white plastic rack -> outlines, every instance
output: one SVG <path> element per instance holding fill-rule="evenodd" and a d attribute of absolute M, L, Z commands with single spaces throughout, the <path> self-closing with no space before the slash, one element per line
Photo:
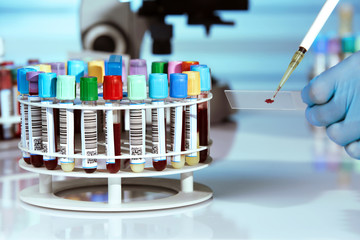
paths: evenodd
<path fill-rule="evenodd" d="M 77 167 L 71 172 L 64 172 L 59 168 L 55 170 L 48 170 L 44 167 L 37 168 L 27 164 L 22 158 L 19 163 L 20 167 L 30 172 L 39 174 L 39 184 L 34 186 L 29 187 L 21 191 L 20 198 L 23 202 L 36 206 L 55 209 L 78 211 L 103 212 L 124 212 L 154 210 L 165 209 L 187 206 L 203 202 L 211 198 L 213 194 L 211 189 L 205 185 L 194 182 L 194 172 L 208 167 L 212 160 L 210 156 L 206 161 L 193 166 L 186 165 L 180 169 L 175 169 L 168 165 L 166 169 L 162 171 L 157 171 L 151 167 L 146 167 L 144 171 L 136 174 L 129 169 L 122 169 L 117 173 L 113 174 L 106 171 L 106 169 L 99 169 L 95 172 L 90 174 L 84 172 L 83 168 Z M 19 143 L 20 150 L 34 154 L 68 158 L 73 158 L 77 162 L 85 158 L 98 159 L 99 162 L 109 159 L 120 159 L 143 158 L 150 160 L 155 157 L 159 157 L 177 155 L 185 155 L 192 152 L 199 152 L 208 148 L 210 146 L 201 146 L 194 150 L 175 152 L 169 152 L 163 155 L 146 153 L 145 155 L 132 155 L 128 154 L 128 139 L 122 139 L 122 156 L 108 156 L 100 151 L 98 155 L 92 156 L 83 156 L 77 149 L 75 145 L 75 155 L 63 155 L 58 152 L 52 153 L 44 153 L 40 151 L 31 151 L 23 146 Z M 45 106 L 48 108 L 68 108 L 82 110 L 90 109 L 99 111 L 112 110 L 145 109 L 157 108 L 162 107 L 167 108 L 197 104 L 212 100 L 212 96 L 210 93 L 207 98 L 198 99 L 197 102 L 178 101 L 174 102 L 168 101 L 162 106 L 155 106 L 149 101 L 142 105 L 129 105 L 127 100 L 121 101 L 122 104 L 117 106 L 105 106 L 103 101 L 99 100 L 97 106 L 91 106 L 59 104 L 56 103 Z M 108 194 L 108 202 L 97 202 L 73 200 L 64 198 L 60 193 L 65 191 L 82 190 L 94 187 L 94 188 L 107 186 Z M 172 193 L 169 197 L 151 200 L 123 201 L 123 187 L 146 188 L 146 191 L 152 190 L 157 191 L 161 190 Z M 20 103 L 33 106 L 46 107 L 40 103 L 33 103 L 19 99 Z M 158 177 L 171 175 L 180 174 L 179 180 Z M 61 181 L 53 181 L 53 176 L 70 177 L 65 180 Z M 151 146 L 151 141 L 146 141 L 147 148 Z M 98 145 L 104 144 L 99 141 Z"/>

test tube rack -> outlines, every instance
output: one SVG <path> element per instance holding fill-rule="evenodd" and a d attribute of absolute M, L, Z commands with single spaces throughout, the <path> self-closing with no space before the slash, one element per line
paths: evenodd
<path fill-rule="evenodd" d="M 25 188 L 20 193 L 20 199 L 24 202 L 35 206 L 61 210 L 101 212 L 129 212 L 168 209 L 193 205 L 207 200 L 213 197 L 213 191 L 208 187 L 202 184 L 194 182 L 194 172 L 208 167 L 212 161 L 210 156 L 206 161 L 193 166 L 185 166 L 180 169 L 175 169 L 168 165 L 166 169 L 162 171 L 157 171 L 151 167 L 146 167 L 144 171 L 136 174 L 129 169 L 122 169 L 117 173 L 113 174 L 106 171 L 106 169 L 99 169 L 95 172 L 90 174 L 84 172 L 82 168 L 76 168 L 71 172 L 65 172 L 60 169 L 48 170 L 44 167 L 37 168 L 29 165 L 22 159 L 19 162 L 20 167 L 27 171 L 39 174 L 39 184 Z M 19 142 L 19 149 L 32 154 L 71 158 L 75 159 L 75 162 L 85 158 L 97 159 L 99 162 L 108 159 L 120 159 L 143 158 L 148 160 L 156 157 L 160 157 L 178 155 L 185 155 L 194 152 L 199 152 L 208 149 L 211 144 L 211 140 L 209 146 L 200 146 L 196 149 L 178 152 L 170 152 L 160 155 L 161 154 L 129 155 L 127 150 L 120 156 L 109 156 L 100 152 L 94 156 L 85 156 L 80 154 L 75 144 L 75 155 L 63 155 L 59 152 L 51 153 L 45 153 L 41 151 L 33 151 L 23 146 Z M 95 110 L 99 111 L 114 110 L 146 109 L 159 108 L 159 106 L 155 106 L 149 101 L 142 105 L 129 105 L 124 99 L 119 106 L 107 106 L 99 99 L 97 106 L 57 104 L 58 103 L 49 104 L 45 106 L 41 103 L 35 103 L 26 101 L 19 98 L 19 102 L 26 106 L 29 105 L 38 107 L 74 109 L 77 110 Z M 98 202 L 82 201 L 67 199 L 61 196 L 60 192 L 99 186 L 107 186 L 108 194 L 108 203 Z M 145 200 L 124 202 L 122 199 L 122 189 L 124 186 L 141 187 L 157 190 L 161 189 L 174 194 L 170 196 L 153 200 Z M 168 101 L 161 107 L 166 108 L 196 104 L 210 101 L 213 98 L 211 92 L 208 97 L 199 99 L 195 102 L 179 101 L 174 102 Z M 174 175 L 179 174 L 181 179 L 158 178 L 163 176 Z M 53 176 L 58 176 L 67 180 L 53 181 Z M 121 140 L 126 142 L 126 138 Z M 98 141 L 98 145 L 103 144 Z M 152 143 L 147 142 L 147 145 Z"/>

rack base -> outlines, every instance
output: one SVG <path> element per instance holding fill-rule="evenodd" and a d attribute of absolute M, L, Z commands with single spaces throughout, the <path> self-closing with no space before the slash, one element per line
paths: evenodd
<path fill-rule="evenodd" d="M 181 173 L 181 180 L 160 178 L 124 178 L 92 179 L 88 178 L 80 179 L 74 179 L 58 182 L 52 182 L 52 175 L 39 174 L 39 185 L 32 186 L 25 189 L 20 192 L 20 198 L 23 202 L 40 207 L 63 210 L 98 212 L 123 212 L 142 211 L 168 209 L 187 206 L 203 202 L 209 199 L 213 196 L 212 190 L 207 186 L 193 182 L 193 173 Z M 123 202 L 121 197 L 122 185 L 131 186 L 143 186 L 152 187 L 157 189 L 161 188 L 175 194 L 169 197 L 153 200 Z M 72 200 L 59 197 L 57 193 L 68 190 L 86 188 L 100 186 L 108 185 L 108 203 Z"/>

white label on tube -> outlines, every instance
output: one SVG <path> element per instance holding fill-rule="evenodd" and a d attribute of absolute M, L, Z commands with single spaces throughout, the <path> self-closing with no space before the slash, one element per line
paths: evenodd
<path fill-rule="evenodd" d="M 190 150 L 197 149 L 197 105 L 195 104 L 191 104 L 193 105 L 186 106 L 186 140 L 185 147 L 186 145 L 186 150 Z M 195 157 L 197 156 L 197 152 L 195 152 L 187 155 L 187 157 Z M 195 101 L 198 99 L 194 98 L 190 98 L 189 101 Z"/>
<path fill-rule="evenodd" d="M 60 130 L 60 151 L 62 155 L 73 155 L 74 153 L 74 110 L 72 109 L 65 109 L 61 108 L 60 110 L 59 108 Z M 75 159 L 71 158 L 60 158 L 60 163 L 73 163 Z M 73 103 L 60 103 L 63 104 L 68 104 L 73 105 Z"/>
<path fill-rule="evenodd" d="M 130 126 L 129 135 L 130 155 L 145 155 L 145 134 L 146 134 L 145 130 L 146 125 L 145 120 L 145 110 L 143 109 L 133 109 L 131 110 L 130 111 Z M 143 158 L 134 158 L 130 159 L 130 164 L 143 164 L 145 163 L 145 159 Z"/>
<path fill-rule="evenodd" d="M 42 134 L 42 128 L 41 111 L 41 107 L 37 107 L 28 105 L 29 110 L 28 114 L 29 130 L 29 148 L 30 150 L 41 151 L 42 149 L 42 138 L 41 140 Z M 29 102 L 38 103 L 40 102 L 40 98 L 37 96 L 29 96 Z"/>
<path fill-rule="evenodd" d="M 49 108 L 43 107 L 41 111 L 42 111 L 42 144 L 43 149 L 41 150 L 45 153 L 54 153 L 55 151 L 55 134 L 53 108 Z M 43 158 L 44 161 L 54 160 L 57 158 L 44 155 Z M 44 105 L 48 105 L 52 103 L 52 101 L 42 101 L 43 106 Z"/>
<path fill-rule="evenodd" d="M 114 141 L 113 116 L 113 110 L 107 110 L 105 114 L 106 121 L 105 130 L 105 140 L 106 146 L 105 144 L 106 150 L 107 157 L 108 156 L 115 156 Z M 108 164 L 115 164 L 115 159 L 107 159 L 106 162 Z M 111 104 L 113 103 L 107 103 L 104 105 L 109 106 L 113 105 Z"/>
<path fill-rule="evenodd" d="M 14 115 L 16 115 L 20 114 L 19 109 L 19 104 L 18 99 L 17 101 L 18 95 L 17 86 L 13 86 L 12 92 L 13 100 L 12 98 L 13 106 L 14 112 L 13 110 Z M 20 124 L 15 124 L 14 131 L 17 134 L 21 133 L 20 132 Z"/>
<path fill-rule="evenodd" d="M 152 109 L 152 153 L 154 154 L 165 155 L 166 153 L 166 148 L 165 127 L 165 113 L 164 108 L 156 108 Z M 162 161 L 166 160 L 166 156 L 163 156 L 155 158 L 154 157 L 153 161 Z M 164 101 L 153 101 L 153 105 L 164 105 Z"/>
<path fill-rule="evenodd" d="M 11 97 L 11 89 L 2 89 L 4 90 L 0 90 L 0 94 L 1 112 L 1 117 L 6 120 L 11 116 L 12 107 L 11 102 L 12 104 Z M 13 137 L 12 134 L 12 124 L 6 123 L 5 123 L 2 125 L 3 129 L 3 134 L 5 139 L 10 139 Z"/>
<path fill-rule="evenodd" d="M 183 113 L 183 109 L 182 106 L 177 106 L 179 107 L 174 107 L 170 109 L 170 135 L 171 139 L 170 147 L 170 151 L 175 152 L 181 152 L 181 148 L 182 130 Z M 173 163 L 174 162 L 181 162 L 181 155 L 176 155 L 171 157 Z"/>
<path fill-rule="evenodd" d="M 29 147 L 29 138 L 28 119 L 28 106 L 23 104 L 20 105 L 21 113 L 21 137 L 22 147 L 28 149 Z M 30 156 L 28 152 L 24 151 L 23 152 L 23 158 L 30 158 Z"/>
<path fill-rule="evenodd" d="M 124 123 L 124 127 L 125 131 L 129 131 L 130 129 L 130 123 L 129 125 L 130 120 L 130 116 L 129 109 L 125 109 Z"/>
<path fill-rule="evenodd" d="M 83 110 L 81 114 L 81 120 L 82 118 L 81 125 L 81 132 L 82 150 L 82 154 L 88 156 L 92 156 L 97 155 L 97 112 L 92 110 Z M 83 159 L 82 163 L 82 167 L 86 169 L 87 168 L 91 169 L 93 168 L 97 168 L 97 160 L 88 158 L 89 159 Z"/>

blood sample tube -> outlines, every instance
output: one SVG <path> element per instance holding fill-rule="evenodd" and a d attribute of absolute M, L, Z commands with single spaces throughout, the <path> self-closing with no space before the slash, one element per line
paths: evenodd
<path fill-rule="evenodd" d="M 21 120 L 21 144 L 23 148 L 29 149 L 29 134 L 28 113 L 28 106 L 22 103 L 20 104 Z M 21 95 L 21 100 L 28 101 L 29 88 L 29 84 L 26 80 L 26 74 L 27 72 L 36 71 L 35 69 L 29 68 L 21 68 L 16 71 L 18 71 L 17 75 L 18 89 Z M 28 152 L 24 151 L 23 150 L 22 155 L 24 160 L 27 164 L 31 164 L 30 159 L 30 155 Z"/>
<path fill-rule="evenodd" d="M 130 155 L 145 155 L 145 141 L 146 133 L 145 110 L 143 109 L 130 109 L 130 126 L 129 135 Z M 128 92 L 128 97 L 131 102 L 130 105 L 142 105 L 147 96 L 146 91 L 146 79 L 145 75 L 128 75 L 128 87 L 127 85 Z M 130 158 L 130 166 L 133 172 L 143 172 L 145 165 L 145 158 Z"/>
<path fill-rule="evenodd" d="M 60 153 L 63 155 L 74 155 L 74 109 L 68 109 L 62 108 L 59 110 L 60 128 Z M 75 96 L 75 84 L 76 80 L 75 76 L 65 75 L 59 75 L 57 79 L 56 98 L 60 101 L 60 105 L 72 106 L 74 104 Z M 60 158 L 60 164 L 63 171 L 68 172 L 72 172 L 75 166 L 75 162 L 73 158 Z"/>
<path fill-rule="evenodd" d="M 1 113 L 1 117 L 4 119 L 9 119 L 11 115 L 12 111 L 12 97 L 11 99 L 12 90 L 11 71 L 7 69 L 0 69 L 0 93 Z M 3 131 L 3 138 L 6 140 L 13 138 L 12 124 L 10 123 L 5 123 L 2 125 Z"/>
<path fill-rule="evenodd" d="M 51 65 L 47 64 L 38 64 L 40 71 L 42 71 L 46 73 L 50 73 L 51 71 Z"/>
<path fill-rule="evenodd" d="M 78 60 L 69 60 L 67 63 L 67 75 L 70 75 L 75 77 L 76 81 L 76 97 L 75 104 L 81 104 L 79 103 L 80 93 L 80 78 L 85 76 L 85 69 L 87 65 L 84 61 Z M 75 132 L 80 134 L 81 125 L 80 121 L 81 119 L 81 110 L 74 110 L 75 131 Z"/>
<path fill-rule="evenodd" d="M 56 152 L 55 126 L 54 123 L 54 113 L 53 108 L 43 107 L 41 115 L 42 117 L 42 140 L 43 152 L 52 154 Z M 38 75 L 39 81 L 39 97 L 40 95 L 42 105 L 46 106 L 52 104 L 56 95 L 56 73 L 42 73 Z M 44 155 L 43 159 L 45 167 L 49 170 L 54 170 L 57 166 L 57 158 L 52 156 Z"/>
<path fill-rule="evenodd" d="M 178 152 L 182 151 L 182 132 L 183 124 L 183 108 L 184 107 L 180 106 L 170 108 L 170 147 L 169 152 Z M 170 76 L 170 96 L 172 101 L 177 102 L 183 102 L 187 98 L 188 78 L 187 74 L 175 73 L 171 73 Z M 172 167 L 176 169 L 182 168 L 185 164 L 185 155 L 175 155 L 168 158 L 171 162 Z"/>
<path fill-rule="evenodd" d="M 102 86 L 103 80 L 105 74 L 105 70 L 104 61 L 100 60 L 96 60 L 88 62 L 88 75 L 91 76 L 96 77 L 98 82 L 98 85 L 101 86 Z"/>
<path fill-rule="evenodd" d="M 42 126 L 41 111 L 41 107 L 31 106 L 29 104 L 28 109 L 29 135 L 29 150 L 36 151 L 42 151 Z M 35 72 L 26 72 L 26 80 L 29 81 L 29 96 L 28 98 L 29 102 L 40 103 L 40 98 L 38 94 L 38 75 L 44 72 L 39 71 Z M 41 167 L 43 164 L 43 156 L 35 154 L 30 154 L 30 160 L 31 164 L 35 167 Z"/>
<path fill-rule="evenodd" d="M 152 154 L 166 155 L 166 137 L 165 110 L 162 106 L 165 104 L 165 100 L 168 96 L 168 83 L 167 74 L 163 73 L 153 73 L 149 75 L 149 96 L 152 100 L 152 104 L 156 106 L 161 106 L 158 108 L 152 108 Z M 167 164 L 166 158 L 167 157 L 163 156 L 153 158 L 153 166 L 157 171 L 161 171 L 165 169 Z"/>
<path fill-rule="evenodd" d="M 199 133 L 197 127 L 197 104 L 195 103 L 185 107 L 186 110 L 185 119 L 186 134 L 185 145 L 186 150 L 194 150 L 198 148 L 199 144 Z M 199 94 L 201 93 L 200 78 L 200 73 L 195 71 L 184 71 L 183 73 L 188 75 L 188 96 L 187 101 L 192 102 L 196 102 Z M 199 156 L 198 152 L 193 152 L 186 155 L 185 160 L 187 164 L 191 166 L 199 164 Z"/>
<path fill-rule="evenodd" d="M 182 72 L 186 71 L 190 71 L 190 66 L 195 65 L 199 65 L 199 62 L 197 61 L 183 61 L 181 67 L 182 71 L 181 69 Z"/>
<path fill-rule="evenodd" d="M 66 75 L 65 63 L 63 62 L 52 62 L 54 63 L 49 63 L 49 64 L 51 67 L 51 72 L 56 73 L 57 76 L 62 75 Z"/>
<path fill-rule="evenodd" d="M 146 78 L 147 81 L 147 65 L 146 60 L 142 59 L 131 59 L 129 64 L 130 69 L 129 70 L 129 75 L 144 75 Z"/>
<path fill-rule="evenodd" d="M 166 73 L 167 75 L 168 67 L 168 63 L 166 62 L 160 61 L 158 62 L 153 62 L 152 65 L 152 73 Z"/>
<path fill-rule="evenodd" d="M 170 84 L 170 74 L 175 73 L 182 73 L 182 61 L 172 61 L 168 62 L 168 69 L 167 71 L 168 75 L 168 80 Z"/>
<path fill-rule="evenodd" d="M 15 115 L 19 115 L 21 114 L 20 109 L 20 104 L 17 100 L 17 99 L 19 95 L 17 83 L 17 72 L 18 68 L 13 68 L 12 70 L 11 68 L 12 84 L 12 97 L 13 113 Z M 21 123 L 19 123 L 14 125 L 14 137 L 20 137 L 21 135 Z"/>
<path fill-rule="evenodd" d="M 81 115 L 81 135 L 82 151 L 82 155 L 90 156 L 97 155 L 97 110 L 82 110 Z M 98 81 L 96 77 L 92 77 L 82 77 L 80 80 L 80 100 L 82 101 L 82 105 L 89 106 L 96 106 L 96 102 L 98 99 Z M 97 159 L 85 158 L 82 161 L 82 166 L 86 173 L 92 173 L 96 171 L 97 167 Z"/>
<path fill-rule="evenodd" d="M 350 35 L 342 38 L 342 45 L 343 59 L 345 59 L 351 56 L 355 51 L 355 37 L 351 35 Z"/>
<path fill-rule="evenodd" d="M 208 146 L 209 142 L 210 122 L 210 106 L 209 102 L 198 103 L 198 112 L 197 125 L 199 133 L 199 142 L 200 146 Z M 211 82 L 210 69 L 205 65 L 195 65 L 191 66 L 191 71 L 196 71 L 200 73 L 201 94 L 199 95 L 199 99 L 207 98 L 211 89 Z M 204 163 L 210 154 L 208 149 L 204 149 L 206 150 L 200 151 L 200 162 Z"/>
<path fill-rule="evenodd" d="M 105 127 L 106 129 L 105 133 L 106 147 L 106 154 L 109 156 L 121 156 L 121 110 L 106 110 L 105 115 L 106 123 Z M 119 102 L 118 101 L 122 99 L 123 95 L 122 89 L 123 89 L 121 76 L 109 75 L 104 77 L 104 81 L 103 86 L 104 90 L 103 97 L 106 101 L 105 106 L 118 106 Z M 111 173 L 116 173 L 120 170 L 121 164 L 121 159 L 107 159 L 106 164 L 107 171 Z"/>
<path fill-rule="evenodd" d="M 327 69 L 328 69 L 338 64 L 341 60 L 340 54 L 341 52 L 341 46 L 340 39 L 336 37 L 334 37 L 330 39 L 328 43 L 328 64 Z"/>

